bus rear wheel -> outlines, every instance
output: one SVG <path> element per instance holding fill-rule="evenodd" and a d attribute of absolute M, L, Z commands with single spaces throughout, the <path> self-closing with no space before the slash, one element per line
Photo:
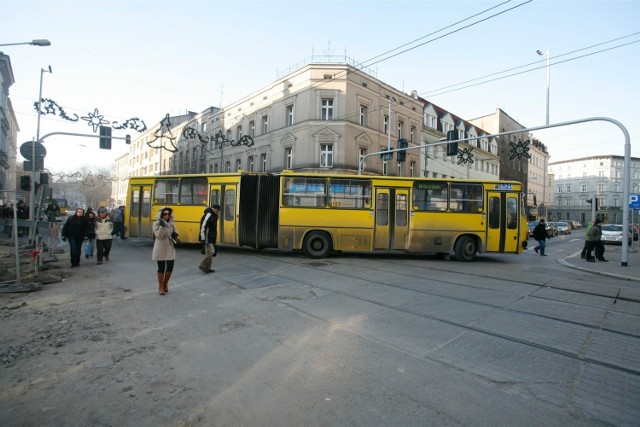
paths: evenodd
<path fill-rule="evenodd" d="M 303 245 L 303 249 L 306 255 L 311 258 L 324 258 L 328 256 L 332 249 L 332 244 L 330 236 L 327 233 L 316 231 L 309 233 L 305 238 Z"/>
<path fill-rule="evenodd" d="M 456 259 L 460 261 L 467 262 L 473 261 L 478 248 L 477 245 L 476 239 L 471 236 L 462 236 L 456 241 L 454 249 L 455 253 Z"/>

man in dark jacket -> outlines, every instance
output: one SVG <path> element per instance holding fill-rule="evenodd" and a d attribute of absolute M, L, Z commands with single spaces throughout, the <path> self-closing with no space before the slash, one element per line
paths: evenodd
<path fill-rule="evenodd" d="M 595 262 L 596 257 L 600 262 L 608 262 L 608 260 L 604 258 L 604 246 L 601 240 L 602 232 L 601 227 L 603 222 L 599 219 L 595 219 L 594 223 L 589 232 L 588 239 L 589 237 L 589 247 L 586 254 L 586 261 L 591 262 Z M 592 253 L 595 249 L 595 257 L 592 256 Z"/>
<path fill-rule="evenodd" d="M 213 259 L 216 253 L 215 243 L 217 238 L 217 226 L 218 214 L 220 210 L 220 205 L 214 204 L 213 206 L 206 208 L 200 222 L 200 234 L 199 238 L 205 249 L 205 256 L 199 266 L 200 270 L 205 273 L 212 273 L 215 271 L 211 268 Z"/>
<path fill-rule="evenodd" d="M 546 256 L 545 251 L 546 244 L 545 241 L 548 237 L 546 230 L 546 224 L 544 219 L 540 219 L 539 223 L 536 226 L 533 231 L 533 235 L 534 239 L 538 242 L 538 246 L 534 247 L 534 251 L 542 256 Z"/>

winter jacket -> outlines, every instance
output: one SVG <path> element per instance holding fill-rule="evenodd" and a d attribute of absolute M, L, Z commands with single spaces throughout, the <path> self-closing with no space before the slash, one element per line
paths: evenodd
<path fill-rule="evenodd" d="M 95 238 L 98 240 L 105 240 L 112 239 L 113 223 L 111 219 L 107 216 L 104 218 L 97 217 L 95 220 Z"/>
<path fill-rule="evenodd" d="M 95 214 L 93 211 L 89 212 L 85 215 L 85 216 L 87 223 L 87 237 L 90 239 L 94 239 L 96 238 L 95 227 Z"/>
<path fill-rule="evenodd" d="M 589 232 L 589 241 L 593 242 L 597 242 L 601 241 L 602 232 L 600 223 L 596 224 L 594 224 Z"/>
<path fill-rule="evenodd" d="M 175 228 L 173 212 L 171 208 L 164 207 L 157 213 L 157 221 L 154 222 L 152 226 L 153 232 L 155 239 L 152 254 L 152 260 L 157 261 L 174 260 L 176 252 L 175 247 L 172 241 L 172 237 L 177 238 L 178 234 Z M 168 222 L 161 218 L 161 214 L 163 210 L 168 210 L 172 213 Z"/>
<path fill-rule="evenodd" d="M 207 207 L 200 221 L 200 234 L 199 239 L 201 243 L 206 244 L 211 243 L 215 244 L 217 237 L 217 223 L 218 217 L 215 213 L 211 207 Z"/>
<path fill-rule="evenodd" d="M 534 239 L 537 241 L 548 239 L 548 236 L 546 231 L 546 227 L 545 223 L 540 223 L 534 227 L 533 234 Z"/>
<path fill-rule="evenodd" d="M 75 215 L 70 216 L 63 227 L 62 232 L 62 236 L 68 239 L 83 240 L 87 236 L 88 232 L 87 225 L 87 221 L 85 216 L 80 217 L 74 214 Z"/>

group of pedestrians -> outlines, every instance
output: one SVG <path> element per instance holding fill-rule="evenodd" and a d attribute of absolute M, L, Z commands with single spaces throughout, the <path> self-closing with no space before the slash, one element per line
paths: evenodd
<path fill-rule="evenodd" d="M 596 219 L 587 226 L 585 236 L 585 243 L 581 253 L 581 258 L 586 260 L 588 262 L 595 262 L 597 260 L 601 262 L 609 262 L 604 256 L 605 248 L 601 240 L 602 234 L 601 225 L 602 227 L 602 219 Z M 533 237 L 539 243 L 533 250 L 541 256 L 545 256 L 546 241 L 549 237 L 546 230 L 545 219 L 541 219 L 533 230 Z M 595 256 L 591 256 L 593 252 L 595 252 Z"/>
<path fill-rule="evenodd" d="M 113 222 L 106 208 L 101 206 L 97 212 L 97 218 L 94 211 L 90 209 L 85 212 L 85 208 L 77 208 L 74 214 L 67 219 L 62 229 L 62 240 L 69 242 L 70 249 L 71 267 L 79 267 L 83 243 L 85 246 L 85 258 L 88 259 L 94 256 L 94 250 L 97 257 L 97 265 L 103 264 L 103 260 L 108 262 L 112 246 L 112 242 Z"/>

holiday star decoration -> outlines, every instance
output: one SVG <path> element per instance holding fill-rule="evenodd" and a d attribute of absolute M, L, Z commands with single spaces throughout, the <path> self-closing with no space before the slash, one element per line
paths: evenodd
<path fill-rule="evenodd" d="M 520 159 L 523 157 L 530 158 L 529 150 L 530 140 L 523 141 L 518 139 L 517 145 L 515 142 L 510 142 L 511 149 L 510 150 L 510 157 L 509 155 L 510 160 L 516 158 Z"/>
<path fill-rule="evenodd" d="M 470 164 L 474 163 L 472 151 L 473 151 L 473 147 L 469 147 L 461 150 L 459 148 L 458 153 L 458 161 L 457 163 L 458 165 L 470 163 Z"/>
<path fill-rule="evenodd" d="M 88 115 L 81 117 L 81 119 L 87 121 L 88 125 L 93 127 L 93 132 L 97 132 L 100 126 L 105 126 L 110 123 L 110 121 L 104 120 L 104 116 L 99 114 L 97 108 L 95 108 L 93 114 L 88 112 Z"/>

